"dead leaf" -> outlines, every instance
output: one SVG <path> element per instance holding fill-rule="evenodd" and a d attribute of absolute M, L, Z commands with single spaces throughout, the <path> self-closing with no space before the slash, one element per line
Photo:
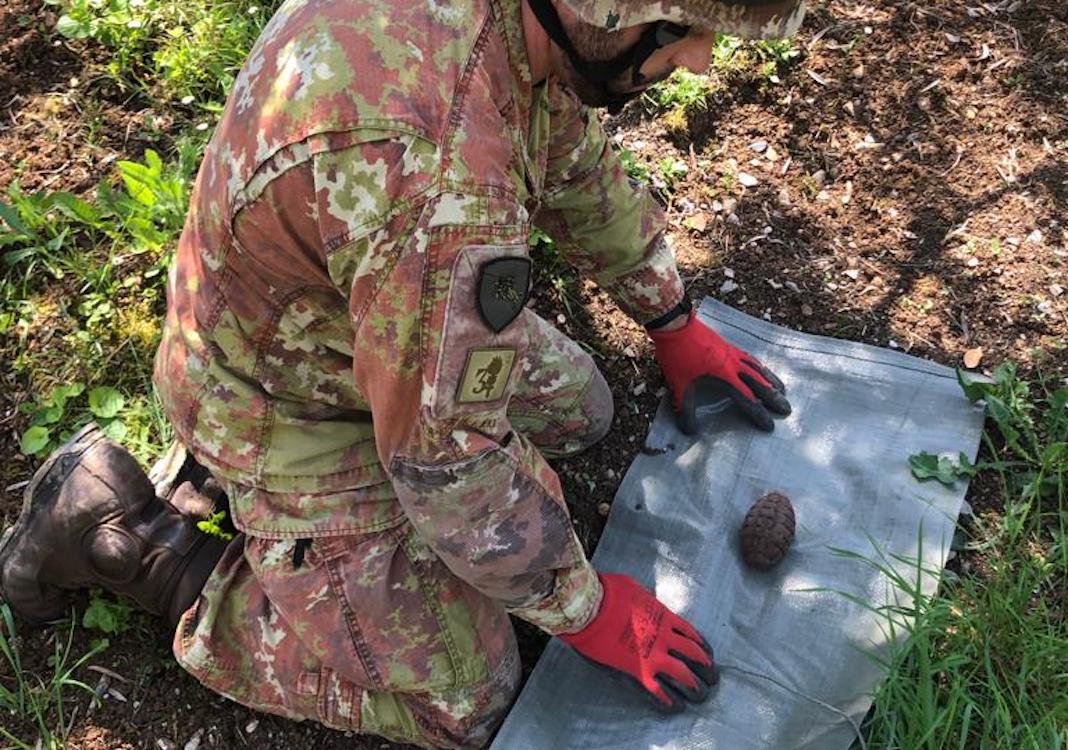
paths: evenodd
<path fill-rule="evenodd" d="M 708 216 L 703 212 L 698 212 L 685 218 L 682 223 L 686 227 L 698 232 L 704 232 L 708 223 Z"/>
<path fill-rule="evenodd" d="M 979 365 L 983 354 L 983 349 L 980 347 L 975 347 L 964 352 L 963 359 L 964 366 L 968 369 L 974 369 Z"/>
<path fill-rule="evenodd" d="M 806 73 L 817 83 L 822 86 L 827 86 L 831 81 L 825 78 L 811 70 L 806 70 Z"/>

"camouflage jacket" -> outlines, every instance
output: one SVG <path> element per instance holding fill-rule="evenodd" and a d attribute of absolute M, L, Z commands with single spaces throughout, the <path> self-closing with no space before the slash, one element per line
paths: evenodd
<path fill-rule="evenodd" d="M 677 304 L 683 291 L 655 201 L 629 183 L 596 118 L 553 80 L 535 87 L 527 65 L 518 0 L 288 0 L 268 24 L 240 74 L 202 164 L 169 284 L 167 321 L 156 363 L 155 384 L 179 437 L 229 487 L 234 522 L 249 534 L 276 539 L 373 532 L 410 520 L 455 573 L 517 614 L 551 632 L 580 629 L 594 609 L 601 591 L 570 524 L 558 479 L 539 452 L 509 425 L 505 407 L 520 369 L 512 366 L 528 332 L 516 322 L 496 332 L 476 309 L 479 268 L 497 258 L 525 259 L 532 214 L 576 267 L 605 288 L 638 321 L 650 320 Z M 469 357 L 496 350 L 506 354 L 491 382 L 470 381 Z"/>

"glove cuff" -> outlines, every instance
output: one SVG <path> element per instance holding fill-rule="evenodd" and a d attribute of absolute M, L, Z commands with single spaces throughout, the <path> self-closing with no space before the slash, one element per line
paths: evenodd
<path fill-rule="evenodd" d="M 647 330 L 647 333 L 656 345 L 669 344 L 688 337 L 692 332 L 692 327 L 697 317 L 696 311 L 692 309 L 688 312 L 686 323 L 680 327 L 672 330 Z"/>
<path fill-rule="evenodd" d="M 664 326 L 683 315 L 691 313 L 693 308 L 692 303 L 688 296 L 684 292 L 681 300 L 672 308 L 665 313 L 644 325 L 645 329 L 650 333 Z"/>
<path fill-rule="evenodd" d="M 579 648 L 587 641 L 596 641 L 600 637 L 598 625 L 598 621 L 611 610 L 609 602 L 612 581 L 598 571 L 597 575 L 602 587 L 602 597 L 599 607 L 582 630 L 571 633 L 559 633 L 556 637 L 572 647 Z"/>

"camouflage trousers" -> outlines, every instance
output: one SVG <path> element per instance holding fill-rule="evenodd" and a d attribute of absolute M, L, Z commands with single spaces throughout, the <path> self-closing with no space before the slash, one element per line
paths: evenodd
<path fill-rule="evenodd" d="M 193 606 L 184 615 L 174 636 L 173 649 L 180 664 L 210 689 L 251 708 L 296 719 L 313 719 L 333 728 L 371 734 L 426 747 L 475 748 L 484 746 L 508 711 L 519 686 L 520 666 L 514 633 L 504 608 L 453 575 L 406 521 L 392 528 L 367 534 L 317 538 L 309 543 L 239 535 L 227 550 Z M 589 446 L 606 434 L 612 418 L 612 394 L 592 359 L 574 342 L 540 319 L 543 333 L 524 356 L 552 360 L 552 371 L 566 373 L 551 384 L 522 382 L 509 404 L 509 420 L 549 457 L 567 455 Z"/>

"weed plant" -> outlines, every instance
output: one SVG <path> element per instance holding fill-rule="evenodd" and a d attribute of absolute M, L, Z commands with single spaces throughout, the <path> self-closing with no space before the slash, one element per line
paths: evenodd
<path fill-rule="evenodd" d="M 879 689 L 867 728 L 869 749 L 951 750 L 1051 750 L 1068 747 L 1068 444 L 1068 388 L 1020 379 L 1013 364 L 999 366 L 991 383 L 960 378 L 967 397 L 985 402 L 990 420 L 983 439 L 983 460 L 974 465 L 950 463 L 959 476 L 982 473 L 1000 487 L 1000 508 L 981 511 L 972 523 L 971 538 L 962 554 L 971 572 L 948 576 L 935 596 L 923 596 L 921 579 L 941 573 L 916 569 L 914 577 L 900 573 L 902 560 L 864 561 L 879 568 L 902 594 L 902 603 L 881 610 L 889 636 L 899 644 L 883 662 L 889 676 Z M 954 481 L 944 473 L 934 479 Z"/>
<path fill-rule="evenodd" d="M 224 100 L 252 45 L 266 21 L 280 4 L 279 0 L 72 0 L 45 0 L 65 11 L 58 20 L 56 30 L 67 38 L 95 40 L 113 53 L 107 65 L 108 74 L 123 85 L 174 100 L 185 99 L 209 107 Z"/>
<path fill-rule="evenodd" d="M 47 660 L 52 672 L 43 677 L 24 668 L 20 651 L 20 641 L 11 611 L 5 603 L 0 606 L 0 711 L 5 718 L 0 724 L 0 739 L 2 750 L 58 750 L 64 747 L 68 723 L 64 703 L 65 696 L 71 689 L 82 690 L 93 696 L 92 688 L 74 677 L 75 672 L 108 646 L 107 639 L 96 641 L 84 655 L 72 659 L 72 646 L 75 626 L 72 619 L 65 637 L 54 638 L 54 652 Z M 35 734 L 33 738 L 16 735 L 17 727 L 11 725 L 5 717 L 15 717 Z"/>
<path fill-rule="evenodd" d="M 0 251 L 4 260 L 0 293 L 0 350 L 15 372 L 28 380 L 35 397 L 19 406 L 21 412 L 31 414 L 31 425 L 22 433 L 21 448 L 26 454 L 45 454 L 90 419 L 96 419 L 113 439 L 128 439 L 135 454 L 146 460 L 171 433 L 151 395 L 150 363 L 159 338 L 166 270 L 172 245 L 181 228 L 188 201 L 188 176 L 181 172 L 193 164 L 166 167 L 156 153 L 147 150 L 144 162 L 120 161 L 117 165 L 119 188 L 103 180 L 90 200 L 65 192 L 25 194 L 15 182 L 7 191 L 8 202 L 0 201 Z M 42 338 L 47 346 L 31 345 Z"/>

